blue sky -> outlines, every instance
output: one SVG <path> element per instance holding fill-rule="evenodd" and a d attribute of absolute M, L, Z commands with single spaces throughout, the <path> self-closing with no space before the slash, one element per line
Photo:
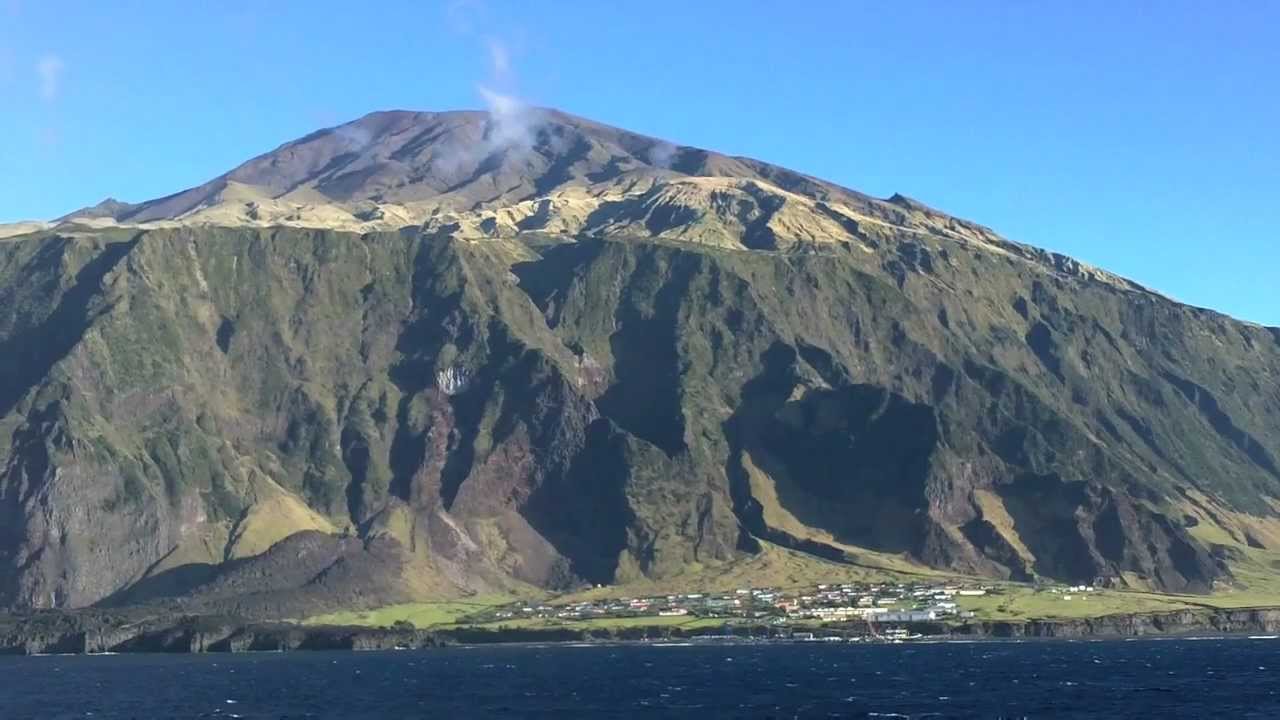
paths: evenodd
<path fill-rule="evenodd" d="M 482 107 L 479 86 L 670 140 L 768 160 L 880 196 L 900 192 L 953 214 L 987 224 L 1008 237 L 1069 254 L 1128 276 L 1182 300 L 1280 326 L 1280 46 L 1280 2 L 1243 2 L 845 2 L 777 3 L 710 0 L 636 3 L 473 0 L 371 3 L 371 11 L 350 2 L 76 2 L 0 0 L 0 220 L 53 217 L 109 196 L 137 202 L 195 185 L 292 138 L 378 110 Z"/>

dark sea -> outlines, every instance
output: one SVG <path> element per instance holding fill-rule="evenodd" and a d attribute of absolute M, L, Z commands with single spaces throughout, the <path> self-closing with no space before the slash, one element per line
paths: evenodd
<path fill-rule="evenodd" d="M 817 644 L 653 646 L 629 645 L 480 647 L 381 653 L 308 653 L 228 655 L 143 655 L 0 658 L 0 719 L 68 718 L 355 719 L 370 718 L 1175 718 L 1280 718 L 1280 640 L 1183 640 L 869 645 Z"/>

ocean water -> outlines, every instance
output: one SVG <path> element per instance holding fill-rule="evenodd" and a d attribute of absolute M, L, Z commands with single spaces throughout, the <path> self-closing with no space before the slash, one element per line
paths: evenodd
<path fill-rule="evenodd" d="M 364 718 L 894 718 L 1280 718 L 1280 640 L 1212 639 L 1081 642 L 953 643 L 863 646 L 818 644 L 707 646 L 505 646 L 404 652 L 0 658 L 0 719 L 67 718 L 359 719 Z"/>

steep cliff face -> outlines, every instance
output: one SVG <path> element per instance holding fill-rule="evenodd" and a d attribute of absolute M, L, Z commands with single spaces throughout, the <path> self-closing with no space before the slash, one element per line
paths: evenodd
<path fill-rule="evenodd" d="M 746 534 L 839 558 L 856 556 L 859 548 L 907 555 L 930 565 L 1010 578 L 1108 579 L 1169 589 L 1205 590 L 1228 573 L 1221 554 L 1189 533 L 1187 516 L 1206 514 L 1226 526 L 1233 514 L 1269 518 L 1276 485 L 1265 428 L 1276 419 L 1275 348 L 1267 331 L 1176 305 L 1151 294 L 973 249 L 924 246 L 913 238 L 879 257 L 855 251 L 801 255 L 703 252 L 623 243 L 580 243 L 547 250 L 542 263 L 573 254 L 560 282 L 533 295 L 557 334 L 614 368 L 614 384 L 596 404 L 613 420 L 676 458 L 694 458 L 707 468 L 720 468 Z M 1226 335 L 1239 351 L 1265 358 L 1255 371 L 1241 372 L 1237 363 L 1184 361 L 1209 357 Z M 1207 387 L 1248 383 L 1258 394 L 1233 399 L 1238 409 L 1225 411 Z M 900 258 L 908 252 L 939 258 L 900 275 Z M 655 299 L 646 315 L 627 314 L 638 290 Z M 630 346 L 628 326 L 652 330 Z M 516 271 L 548 282 L 537 264 Z M 1183 392 L 1185 376 L 1200 377 L 1195 393 Z M 1159 342 L 1135 329 L 1161 327 Z M 612 413 L 607 400 L 626 398 Z M 625 358 L 644 358 L 629 371 Z"/>
<path fill-rule="evenodd" d="M 168 220 L 95 229 L 70 224 L 0 242 L 0 605 L 66 607 L 180 596 L 267 610 L 282 592 L 363 604 L 528 584 L 554 588 L 664 576 L 741 559 L 766 542 L 849 563 L 874 555 L 995 578 L 1080 580 L 1199 593 L 1230 581 L 1237 563 L 1280 546 L 1280 332 L 1180 305 L 1099 270 L 1017 244 L 899 197 L 878 201 L 762 164 L 675 147 L 655 166 L 658 142 L 569 121 L 555 126 L 541 166 L 501 146 L 475 162 L 471 189 L 534 165 L 530 187 L 485 202 L 408 183 L 387 160 L 366 176 L 453 207 L 402 230 L 358 233 L 300 227 L 225 227 Z M 398 129 L 397 141 L 360 139 L 413 170 L 408 158 L 431 155 L 429 136 Z M 279 190 L 298 180 L 243 172 L 235 177 Z M 348 182 L 342 202 L 376 202 Z M 295 165 L 265 159 L 252 166 L 281 174 Z"/>
<path fill-rule="evenodd" d="M 517 249 L 473 246 L 406 233 L 367 237 L 320 233 L 201 230 L 145 232 L 126 238 L 35 238 L 4 246 L 14 294 L 45 291 L 46 318 L 14 312 L 6 321 L 3 428 L 13 440 L 3 453 L 4 600 L 21 605 L 82 605 L 98 601 L 134 583 L 260 553 L 297 531 L 316 530 L 392 540 L 408 552 L 409 578 L 435 589 L 488 586 L 487 574 L 552 586 L 586 581 L 605 582 L 658 561 L 680 565 L 698 555 L 728 560 L 737 536 L 727 503 L 713 509 L 708 490 L 667 475 L 674 461 L 603 417 L 591 399 L 605 384 L 606 369 L 560 344 L 516 284 L 505 257 Z M 672 534 L 676 547 L 651 548 L 658 531 Z M 650 513 L 661 516 L 661 530 L 640 522 Z"/>

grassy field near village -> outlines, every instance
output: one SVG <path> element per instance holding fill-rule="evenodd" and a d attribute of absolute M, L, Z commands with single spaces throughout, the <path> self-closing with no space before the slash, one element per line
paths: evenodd
<path fill-rule="evenodd" d="M 504 628 L 515 629 L 543 629 L 566 628 L 585 630 L 608 630 L 608 629 L 677 627 L 687 630 L 720 628 L 730 620 L 725 618 L 698 618 L 690 616 L 674 616 L 670 617 L 650 616 L 639 617 L 611 617 L 579 619 L 533 618 L 514 618 L 473 625 L 469 627 L 496 629 Z"/>
<path fill-rule="evenodd" d="M 1231 566 L 1233 581 L 1206 595 L 1170 594 L 1130 590 L 1100 590 L 1090 593 L 1054 593 L 1049 588 L 1015 584 L 1000 584 L 987 596 L 957 598 L 961 609 L 973 611 L 977 618 L 995 620 L 1060 619 L 1094 617 L 1122 613 L 1145 613 L 1197 608 L 1228 609 L 1262 607 L 1280 607 L 1280 552 L 1241 547 L 1241 558 Z"/>
<path fill-rule="evenodd" d="M 607 617 L 576 620 L 565 620 L 553 618 L 514 618 L 473 623 L 465 621 L 468 616 L 512 602 L 512 598 L 505 596 L 489 596 L 483 599 L 464 602 L 416 603 L 395 605 L 369 611 L 340 612 L 308 618 L 304 624 L 321 625 L 351 625 L 373 627 L 389 627 L 397 622 L 406 621 L 420 629 L 462 627 L 528 629 L 547 629 L 561 627 L 596 630 L 614 628 L 679 626 L 688 629 L 720 627 L 725 619 L 699 618 L 688 616 Z"/>
<path fill-rule="evenodd" d="M 1053 592 L 1047 588 L 1012 585 L 1003 585 L 982 597 L 956 597 L 960 610 L 975 612 L 975 619 L 986 620 L 1072 619 L 1124 613 L 1160 612 L 1194 607 L 1180 597 L 1127 591 L 1101 590 L 1085 593 Z"/>
<path fill-rule="evenodd" d="M 516 601 L 514 597 L 506 595 L 486 595 L 462 600 L 401 604 L 365 611 L 345 611 L 310 617 L 305 620 L 305 624 L 350 625 L 377 627 L 390 626 L 399 621 L 407 621 L 419 628 L 456 624 L 465 617 Z"/>
<path fill-rule="evenodd" d="M 975 619 L 994 620 L 1066 619 L 1084 618 L 1126 613 L 1148 613 L 1197 608 L 1227 609 L 1265 607 L 1280 607 L 1280 594 L 1269 588 L 1228 590 L 1209 595 L 1180 595 L 1121 590 L 1100 590 L 1090 593 L 1053 593 L 1049 589 L 1029 586 L 1010 585 L 1001 587 L 987 596 L 956 598 L 960 609 L 975 612 Z"/>

